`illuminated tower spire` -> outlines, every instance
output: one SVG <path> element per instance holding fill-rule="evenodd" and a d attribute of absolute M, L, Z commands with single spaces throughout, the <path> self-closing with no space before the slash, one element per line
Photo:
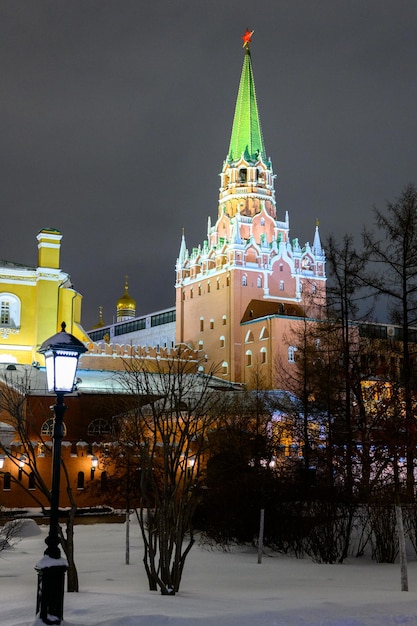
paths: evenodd
<path fill-rule="evenodd" d="M 248 162 L 256 162 L 261 158 L 266 162 L 266 156 L 258 110 L 252 66 L 249 44 L 253 33 L 247 29 L 245 34 L 242 38 L 246 49 L 240 81 L 232 129 L 230 144 L 227 157 L 229 161 L 236 161 L 243 155 Z"/>

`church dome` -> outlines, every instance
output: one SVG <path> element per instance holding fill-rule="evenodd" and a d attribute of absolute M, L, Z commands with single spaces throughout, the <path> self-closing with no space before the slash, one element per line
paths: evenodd
<path fill-rule="evenodd" d="M 125 292 L 123 296 L 117 300 L 117 322 L 128 320 L 136 316 L 136 301 L 129 295 L 128 290 L 128 278 L 126 275 L 125 288 Z"/>

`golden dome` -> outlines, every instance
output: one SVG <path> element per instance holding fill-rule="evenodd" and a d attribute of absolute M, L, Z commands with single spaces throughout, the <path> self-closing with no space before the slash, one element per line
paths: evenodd
<path fill-rule="evenodd" d="M 129 295 L 128 290 L 128 276 L 126 276 L 125 285 L 125 292 L 123 296 L 117 300 L 117 321 L 122 321 L 130 318 L 135 317 L 136 311 L 136 301 Z"/>
<path fill-rule="evenodd" d="M 105 325 L 103 319 L 103 307 L 101 306 L 99 306 L 99 320 L 97 324 L 92 327 L 92 329 L 98 329 L 104 326 Z"/>

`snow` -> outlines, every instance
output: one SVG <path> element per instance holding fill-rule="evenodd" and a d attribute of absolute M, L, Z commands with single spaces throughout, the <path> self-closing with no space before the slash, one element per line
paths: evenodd
<path fill-rule="evenodd" d="M 142 561 L 143 555 L 139 529 L 132 520 L 130 565 L 125 564 L 125 524 L 78 525 L 75 529 L 75 551 L 80 580 L 80 593 L 65 593 L 63 626 L 389 626 L 417 626 L 417 561 L 409 562 L 409 592 L 400 592 L 400 570 L 398 564 L 377 564 L 365 558 L 352 559 L 341 565 L 316 564 L 307 559 L 297 559 L 274 553 L 265 554 L 261 564 L 257 563 L 256 548 L 238 547 L 226 553 L 195 544 L 187 560 L 180 592 L 175 596 L 165 596 L 149 591 Z M 0 626 L 42 626 L 42 622 L 34 616 L 37 578 L 34 567 L 44 552 L 47 527 L 42 525 L 40 536 L 25 536 L 11 549 L 0 553 Z"/>

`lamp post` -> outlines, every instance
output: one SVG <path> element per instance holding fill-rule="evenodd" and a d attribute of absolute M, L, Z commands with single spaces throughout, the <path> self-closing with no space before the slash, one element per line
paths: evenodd
<path fill-rule="evenodd" d="M 65 331 L 65 321 L 61 326 L 62 330 L 44 342 L 38 352 L 44 355 L 46 368 L 48 391 L 56 393 L 56 404 L 54 410 L 52 473 L 49 534 L 45 541 L 47 545 L 43 558 L 37 563 L 36 568 L 38 572 L 38 588 L 36 612 L 45 624 L 61 624 L 63 617 L 64 580 L 67 567 L 67 562 L 65 558 L 61 558 L 59 530 L 59 498 L 61 454 L 61 445 L 63 434 L 63 419 L 66 408 L 63 401 L 65 393 L 69 393 L 73 391 L 78 361 L 80 355 L 88 350 L 76 337 Z"/>

